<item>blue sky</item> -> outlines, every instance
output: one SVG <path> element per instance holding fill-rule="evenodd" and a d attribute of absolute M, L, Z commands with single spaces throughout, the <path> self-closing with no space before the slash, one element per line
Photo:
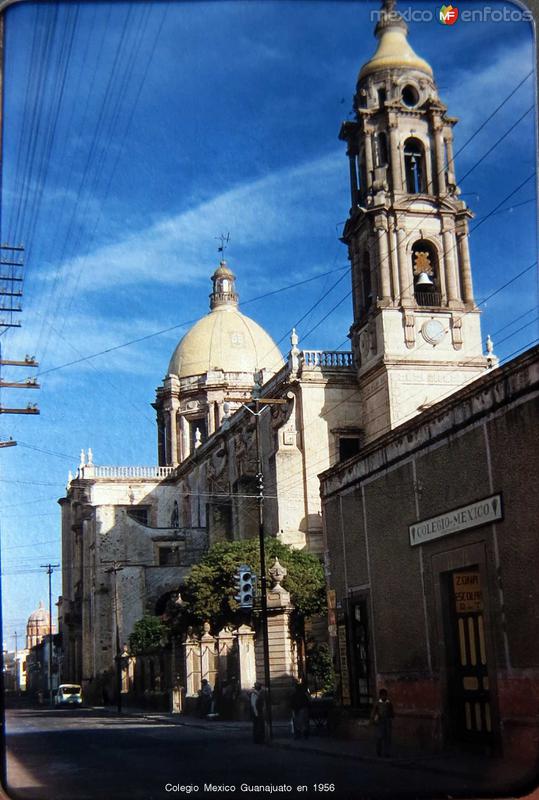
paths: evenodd
<path fill-rule="evenodd" d="M 220 233 L 231 232 L 228 260 L 237 275 L 242 308 L 280 341 L 313 304 L 319 303 L 297 328 L 302 346 L 329 350 L 344 345 L 351 320 L 346 250 L 338 240 L 349 206 L 347 159 L 337 131 L 350 113 L 358 69 L 376 48 L 370 13 L 379 3 L 269 0 L 235 2 L 18 4 L 7 11 L 6 52 L 5 140 L 1 240 L 26 246 L 23 327 L 7 332 L 1 339 L 4 358 L 35 355 L 40 363 L 40 392 L 4 392 L 3 403 L 39 401 L 40 417 L 0 417 L 2 438 L 15 437 L 20 446 L 3 449 L 0 486 L 5 642 L 12 649 L 14 630 L 23 633 L 26 618 L 48 591 L 40 564 L 60 561 L 59 506 L 69 469 L 76 469 L 80 448 L 93 447 L 96 464 L 155 464 L 156 440 L 152 401 L 177 341 L 193 321 L 205 314 Z M 536 261 L 535 178 L 535 136 L 533 111 L 509 132 L 510 127 L 534 104 L 534 76 L 527 81 L 457 157 L 457 177 L 466 174 L 502 136 L 507 135 L 461 184 L 462 192 L 477 215 L 474 225 L 523 184 L 470 238 L 476 298 L 484 298 Z M 460 121 L 456 128 L 457 151 L 534 67 L 532 28 L 528 23 L 458 23 L 450 28 L 434 21 L 410 25 L 410 42 L 432 64 L 443 101 Z M 482 333 L 493 333 L 498 355 L 504 359 L 537 338 L 535 269 L 486 302 Z M 176 329 L 67 368 L 66 363 L 172 327 Z M 321 275 L 314 281 L 252 303 L 243 302 L 267 292 Z M 414 2 L 413 9 L 436 11 L 437 4 Z M 482 3 L 460 3 L 459 9 L 481 9 Z M 4 374 L 21 380 L 23 370 Z M 62 591 L 57 572 L 53 593 Z M 492 2 L 492 8 L 517 8 Z"/>

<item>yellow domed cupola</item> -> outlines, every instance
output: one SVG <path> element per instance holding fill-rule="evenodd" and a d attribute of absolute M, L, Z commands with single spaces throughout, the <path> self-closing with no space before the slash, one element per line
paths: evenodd
<path fill-rule="evenodd" d="M 238 305 L 239 298 L 235 286 L 235 276 L 225 261 L 221 261 L 211 278 L 214 287 L 210 296 L 210 312 L 196 323 L 182 338 L 173 352 L 163 386 L 158 389 L 155 407 L 158 413 L 159 463 L 163 465 L 173 465 L 182 461 L 219 428 L 225 414 L 224 403 L 228 403 L 232 411 L 242 404 L 237 398 L 250 399 L 256 375 L 261 374 L 264 383 L 283 366 L 282 356 L 277 345 L 258 323 L 240 312 Z"/>
<path fill-rule="evenodd" d="M 378 48 L 373 56 L 362 68 L 359 75 L 359 80 L 379 70 L 401 68 L 417 70 L 425 73 L 432 78 L 433 71 L 430 65 L 423 59 L 417 55 L 407 40 L 408 27 L 405 21 L 396 9 L 396 0 L 384 0 L 378 23 L 375 29 L 375 34 L 379 40 Z"/>

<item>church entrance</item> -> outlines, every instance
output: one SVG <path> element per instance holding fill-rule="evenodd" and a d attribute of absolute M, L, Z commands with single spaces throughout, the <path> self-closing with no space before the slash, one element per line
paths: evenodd
<path fill-rule="evenodd" d="M 442 576 L 444 580 L 447 672 L 447 707 L 451 730 L 451 738 L 454 742 L 482 748 L 492 746 L 494 737 L 491 689 L 489 678 L 488 652 L 485 619 L 485 589 L 479 566 L 458 569 Z"/>

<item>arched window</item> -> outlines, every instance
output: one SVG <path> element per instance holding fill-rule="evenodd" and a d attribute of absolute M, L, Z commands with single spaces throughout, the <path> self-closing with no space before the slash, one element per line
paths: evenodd
<path fill-rule="evenodd" d="M 425 151 L 422 142 L 415 138 L 410 138 L 405 141 L 404 148 L 404 152 L 406 183 L 407 192 L 411 194 L 426 193 L 426 187 Z"/>
<path fill-rule="evenodd" d="M 375 135 L 374 143 L 375 147 L 375 166 L 378 167 L 384 166 L 388 164 L 388 155 L 387 138 L 385 132 L 380 132 Z"/>
<path fill-rule="evenodd" d="M 416 241 L 412 248 L 412 260 L 414 280 L 414 294 L 416 301 L 419 306 L 441 306 L 441 295 L 439 281 L 439 268 L 437 251 L 434 245 L 427 241 L 423 240 Z"/>

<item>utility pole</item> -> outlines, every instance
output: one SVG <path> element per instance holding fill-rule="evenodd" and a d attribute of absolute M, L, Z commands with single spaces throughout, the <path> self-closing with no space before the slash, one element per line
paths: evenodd
<path fill-rule="evenodd" d="M 52 628 L 52 575 L 55 569 L 61 566 L 58 564 L 39 565 L 47 571 L 48 577 L 49 605 L 49 643 L 48 666 L 48 674 L 49 696 L 50 705 L 53 706 L 52 679 L 52 655 L 53 651 Z"/>
<path fill-rule="evenodd" d="M 266 710 L 270 743 L 273 737 L 271 698 L 271 679 L 269 641 L 267 597 L 267 587 L 264 532 L 264 491 L 260 429 L 260 418 L 262 414 L 270 405 L 287 404 L 288 400 L 281 398 L 259 398 L 260 384 L 255 380 L 255 386 L 253 392 L 254 411 L 242 401 L 242 406 L 255 417 L 255 434 L 257 469 L 256 475 L 258 492 L 257 496 L 258 514 L 258 525 L 261 596 L 261 615 L 263 642 L 264 670 L 264 680 L 266 692 Z M 227 398 L 227 400 L 235 401 L 235 398 Z"/>
<path fill-rule="evenodd" d="M 117 709 L 118 713 L 122 714 L 122 671 L 121 662 L 122 656 L 121 652 L 119 623 L 118 604 L 117 581 L 117 573 L 124 568 L 118 562 L 114 562 L 111 568 L 105 571 L 113 575 L 114 585 L 114 608 L 116 637 L 116 681 Z"/>

